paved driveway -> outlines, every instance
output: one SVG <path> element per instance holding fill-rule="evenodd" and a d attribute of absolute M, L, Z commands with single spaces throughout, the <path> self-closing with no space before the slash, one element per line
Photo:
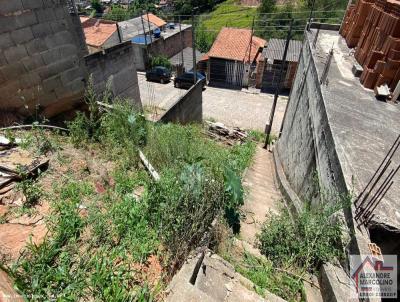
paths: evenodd
<path fill-rule="evenodd" d="M 246 129 L 254 129 L 264 131 L 272 107 L 273 95 L 262 93 L 251 93 L 242 91 L 211 87 L 207 87 L 203 92 L 203 119 L 212 119 L 216 121 L 221 122 L 228 126 L 235 126 Z M 186 91 L 181 89 L 174 88 L 172 80 L 169 84 L 163 84 L 152 82 L 147 82 L 143 73 L 138 74 L 141 97 L 143 106 L 149 110 L 155 110 L 151 108 L 157 107 L 158 112 L 166 110 L 172 106 Z M 287 97 L 280 97 L 278 101 L 273 128 L 273 132 L 277 133 L 279 131 L 281 122 L 283 117 L 287 102 Z"/>
<path fill-rule="evenodd" d="M 165 110 L 171 107 L 186 91 L 181 89 L 174 88 L 173 81 L 165 84 L 161 84 L 156 82 L 149 82 L 147 81 L 144 73 L 138 73 L 139 88 L 141 96 L 142 104 L 144 107 L 148 107 L 155 106 L 161 109 Z"/>
<path fill-rule="evenodd" d="M 203 119 L 211 118 L 230 126 L 235 126 L 247 129 L 253 129 L 263 131 L 265 130 L 265 125 L 269 119 L 269 115 L 272 107 L 273 99 L 273 95 L 262 93 L 253 94 L 248 92 L 226 89 L 210 87 L 207 87 L 203 94 Z M 280 97 L 277 104 L 273 128 L 273 132 L 278 133 L 287 103 L 287 97 Z"/>

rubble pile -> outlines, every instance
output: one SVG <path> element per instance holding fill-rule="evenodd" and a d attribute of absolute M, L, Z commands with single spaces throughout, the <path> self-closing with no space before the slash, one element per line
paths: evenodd
<path fill-rule="evenodd" d="M 238 142 L 243 142 L 248 136 L 247 132 L 237 127 L 235 127 L 231 129 L 227 127 L 222 123 L 218 122 L 214 123 L 215 122 L 207 122 L 208 126 L 207 135 L 214 139 L 225 142 L 225 143 L 229 145 L 233 145 Z"/>

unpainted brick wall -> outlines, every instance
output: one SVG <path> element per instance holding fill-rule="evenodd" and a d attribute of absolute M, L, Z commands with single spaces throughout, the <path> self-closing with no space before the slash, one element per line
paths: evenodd
<path fill-rule="evenodd" d="M 12 112 L 20 116 L 26 116 L 38 111 L 48 117 L 53 116 L 73 106 L 81 97 L 84 91 L 86 73 L 83 56 L 87 52 L 79 20 L 77 15 L 71 15 L 65 0 L 0 0 L 0 111 L 7 112 Z"/>
<path fill-rule="evenodd" d="M 161 117 L 159 121 L 166 123 L 171 122 L 175 123 L 186 124 L 198 122 L 202 122 L 203 115 L 202 112 L 202 96 L 203 86 L 201 82 L 199 82 L 193 86 Z"/>
<path fill-rule="evenodd" d="M 136 69 L 134 62 L 134 52 L 131 41 L 129 41 L 95 53 L 91 54 L 85 57 L 88 73 L 92 75 L 95 92 L 99 94 L 105 90 L 108 81 L 110 81 L 110 87 L 112 92 L 115 97 L 120 97 L 129 99 L 139 108 L 141 108 L 141 102 Z"/>

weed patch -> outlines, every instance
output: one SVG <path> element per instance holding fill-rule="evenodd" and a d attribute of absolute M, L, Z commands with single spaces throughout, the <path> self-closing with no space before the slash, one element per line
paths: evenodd
<path fill-rule="evenodd" d="M 270 214 L 265 224 L 259 237 L 259 245 L 260 251 L 272 261 L 277 266 L 287 263 L 304 269 L 310 272 L 316 272 L 321 264 L 332 260 L 336 258 L 340 259 L 344 257 L 342 239 L 342 228 L 340 222 L 335 219 L 334 214 L 343 208 L 343 203 L 338 203 L 334 205 L 309 206 L 306 207 L 293 219 L 286 208 L 281 210 L 279 214 Z"/>

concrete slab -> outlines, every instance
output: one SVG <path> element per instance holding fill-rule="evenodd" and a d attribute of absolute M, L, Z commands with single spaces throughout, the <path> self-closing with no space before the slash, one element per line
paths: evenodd
<path fill-rule="evenodd" d="M 272 153 L 258 145 L 253 161 L 244 178 L 244 187 L 247 193 L 244 205 L 242 209 L 245 214 L 244 218 L 241 222 L 241 227 L 240 234 L 241 238 L 256 247 L 256 235 L 260 233 L 263 225 L 267 218 L 267 214 L 271 211 L 277 213 L 280 207 L 284 205 L 281 201 L 283 198 L 275 181 L 275 173 Z"/>
<path fill-rule="evenodd" d="M 273 101 L 273 95 L 264 93 L 250 93 L 243 91 L 212 87 L 207 87 L 203 94 L 203 114 L 204 118 L 211 118 L 223 123 L 228 126 L 264 131 L 268 121 Z M 276 134 L 279 132 L 281 124 L 287 104 L 287 97 L 281 96 L 278 100 L 272 132 Z"/>
<path fill-rule="evenodd" d="M 314 54 L 314 58 L 318 74 L 322 74 L 325 64 L 327 54 L 333 44 L 334 54 L 328 75 L 328 86 L 322 85 L 322 91 L 329 121 L 335 143 L 338 156 L 345 178 L 348 187 L 354 189 L 356 195 L 365 187 L 400 132 L 400 106 L 393 104 L 377 101 L 372 90 L 364 88 L 352 72 L 352 67 L 356 62 L 343 38 L 336 31 L 320 30 Z M 395 184 L 375 211 L 376 215 L 373 222 L 380 224 L 384 224 L 400 229 L 400 176 L 398 173 L 394 179 Z M 394 165 L 400 164 L 400 151 L 394 158 Z M 316 31 L 312 30 L 307 34 L 312 42 Z"/>
<path fill-rule="evenodd" d="M 194 285 L 189 282 L 196 264 L 200 256 L 194 257 L 188 260 L 173 279 L 168 287 L 166 302 L 173 302 L 201 301 L 212 302 L 264 302 L 268 301 L 285 302 L 274 294 L 267 293 L 267 301 L 250 288 L 254 288 L 254 283 L 235 272 L 234 267 L 226 261 L 217 255 L 207 251 L 201 266 Z"/>

